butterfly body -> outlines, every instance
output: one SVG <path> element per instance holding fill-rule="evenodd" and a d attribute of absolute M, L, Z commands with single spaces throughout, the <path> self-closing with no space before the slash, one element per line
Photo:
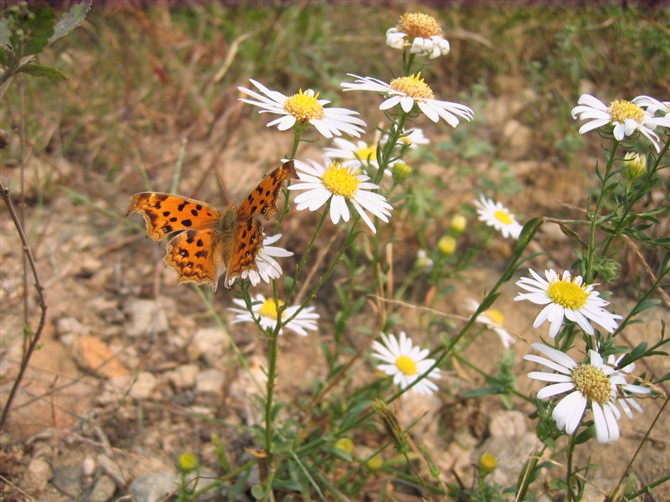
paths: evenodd
<path fill-rule="evenodd" d="M 225 284 L 227 288 L 245 271 L 257 269 L 255 261 L 263 241 L 263 226 L 256 216 L 262 215 L 267 219 L 278 210 L 276 205 L 281 187 L 285 181 L 296 176 L 293 161 L 288 161 L 267 175 L 239 206 L 231 205 L 221 210 L 214 208 L 203 202 L 173 194 L 154 192 L 144 192 L 133 195 L 127 213 L 139 212 L 145 219 L 148 236 L 158 243 L 167 235 L 173 235 L 168 243 L 164 261 L 178 272 L 178 282 L 209 283 L 215 292 L 219 276 L 226 272 Z"/>

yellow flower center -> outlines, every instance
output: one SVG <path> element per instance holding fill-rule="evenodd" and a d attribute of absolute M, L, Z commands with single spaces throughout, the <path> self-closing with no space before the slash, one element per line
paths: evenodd
<path fill-rule="evenodd" d="M 284 306 L 284 302 L 278 299 L 278 306 L 274 299 L 275 298 L 269 298 L 262 304 L 259 310 L 259 314 L 264 317 L 272 319 L 277 321 L 278 315 L 278 307 Z"/>
<path fill-rule="evenodd" d="M 411 358 L 407 356 L 402 355 L 397 358 L 395 363 L 397 368 L 406 376 L 414 376 L 417 372 L 417 366 L 415 362 Z"/>
<path fill-rule="evenodd" d="M 421 77 L 420 72 L 414 75 L 396 78 L 390 82 L 389 86 L 394 90 L 401 92 L 414 99 L 434 99 L 434 94 L 430 88 Z"/>
<path fill-rule="evenodd" d="M 398 30 L 406 34 L 412 38 L 420 37 L 423 38 L 429 38 L 436 35 L 441 37 L 442 31 L 436 19 L 429 15 L 417 12 L 418 13 L 406 13 L 401 16 L 396 26 Z"/>
<path fill-rule="evenodd" d="M 572 380 L 575 385 L 576 389 L 588 399 L 596 402 L 602 405 L 606 403 L 610 400 L 612 393 L 611 383 L 609 378 L 601 369 L 589 364 L 581 364 L 572 372 Z"/>
<path fill-rule="evenodd" d="M 502 327 L 504 320 L 504 316 L 499 310 L 495 309 L 491 309 L 484 312 L 485 315 L 490 319 L 492 323 L 498 326 Z"/>
<path fill-rule="evenodd" d="M 548 286 L 547 291 L 548 296 L 553 302 L 571 310 L 578 310 L 584 306 L 589 298 L 589 294 L 585 290 L 586 285 L 581 286 L 576 283 L 577 277 L 572 281 L 562 280 L 553 282 Z"/>
<path fill-rule="evenodd" d="M 370 145 L 372 146 L 367 146 L 359 149 L 354 152 L 357 158 L 363 161 L 367 161 L 368 160 L 372 161 L 376 160 L 376 155 L 377 149 L 375 145 Z"/>
<path fill-rule="evenodd" d="M 284 103 L 284 109 L 298 120 L 299 123 L 306 123 L 314 119 L 318 120 L 324 118 L 324 111 L 322 106 L 318 101 L 318 93 L 314 94 L 308 91 L 304 93 L 301 89 L 298 94 L 295 94 L 287 99 Z"/>
<path fill-rule="evenodd" d="M 349 198 L 353 196 L 356 192 L 361 181 L 339 162 L 333 162 L 326 170 L 322 177 L 324 185 L 329 191 L 336 195 L 340 195 Z"/>
<path fill-rule="evenodd" d="M 500 210 L 496 210 L 494 214 L 494 218 L 506 225 L 509 225 L 513 223 L 513 219 L 509 213 L 507 211 L 498 209 Z"/>
<path fill-rule="evenodd" d="M 612 122 L 623 123 L 625 119 L 632 119 L 639 123 L 641 123 L 645 113 L 643 109 L 629 101 L 623 100 L 615 100 L 610 105 L 609 113 L 612 119 Z"/>

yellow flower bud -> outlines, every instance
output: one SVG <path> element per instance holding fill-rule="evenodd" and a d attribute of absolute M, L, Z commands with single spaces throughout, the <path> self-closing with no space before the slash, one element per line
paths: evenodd
<path fill-rule="evenodd" d="M 182 472 L 187 473 L 192 471 L 198 468 L 199 464 L 198 457 L 193 454 L 189 453 L 184 453 L 179 456 L 178 461 L 177 468 Z"/>
<path fill-rule="evenodd" d="M 392 167 L 392 172 L 393 178 L 397 183 L 401 183 L 410 177 L 413 171 L 412 167 L 402 161 L 397 161 L 399 162 L 394 163 Z"/>
<path fill-rule="evenodd" d="M 479 458 L 479 466 L 483 474 L 488 474 L 494 471 L 497 465 L 497 461 L 495 457 L 491 454 L 485 451 Z"/>
<path fill-rule="evenodd" d="M 353 450 L 354 444 L 352 440 L 348 438 L 340 438 L 334 443 L 334 447 L 343 451 L 348 454 L 351 454 Z"/>
<path fill-rule="evenodd" d="M 647 159 L 646 155 L 633 152 L 627 152 L 624 158 L 623 164 L 625 168 L 624 173 L 627 180 L 631 181 L 640 177 L 646 172 Z"/>
<path fill-rule="evenodd" d="M 369 469 L 373 471 L 377 471 L 381 468 L 383 464 L 383 460 L 379 454 L 375 454 L 373 457 L 368 460 L 366 464 Z"/>
<path fill-rule="evenodd" d="M 467 223 L 466 217 L 460 214 L 457 214 L 452 217 L 450 224 L 450 228 L 456 235 L 461 234 L 465 230 Z"/>
<path fill-rule="evenodd" d="M 457 244 L 455 238 L 449 235 L 445 235 L 439 239 L 437 246 L 440 252 L 445 255 L 449 255 L 453 254 L 456 249 Z"/>

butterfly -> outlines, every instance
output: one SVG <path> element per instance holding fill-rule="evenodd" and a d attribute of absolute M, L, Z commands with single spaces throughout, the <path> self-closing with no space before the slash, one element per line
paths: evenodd
<path fill-rule="evenodd" d="M 256 216 L 263 215 L 266 220 L 277 211 L 277 201 L 280 189 L 287 180 L 297 177 L 293 161 L 289 160 L 267 175 L 251 192 L 239 206 L 230 205 L 220 210 L 200 201 L 173 194 L 154 192 L 143 192 L 132 195 L 126 217 L 136 211 L 143 216 L 147 226 L 147 235 L 158 243 L 167 235 L 172 235 L 167 245 L 164 261 L 178 272 L 178 283 L 193 282 L 199 285 L 207 282 L 216 292 L 219 277 L 225 272 L 225 287 L 230 288 L 235 278 L 240 277 L 244 271 L 257 270 L 256 259 L 263 242 L 263 226 Z"/>

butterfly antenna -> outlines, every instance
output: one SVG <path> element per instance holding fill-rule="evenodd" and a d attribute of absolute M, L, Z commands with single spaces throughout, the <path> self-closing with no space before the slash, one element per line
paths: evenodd
<path fill-rule="evenodd" d="M 231 202 L 231 200 L 225 186 L 224 182 L 222 178 L 218 173 L 216 177 L 220 187 L 223 197 L 224 205 L 229 205 Z"/>

